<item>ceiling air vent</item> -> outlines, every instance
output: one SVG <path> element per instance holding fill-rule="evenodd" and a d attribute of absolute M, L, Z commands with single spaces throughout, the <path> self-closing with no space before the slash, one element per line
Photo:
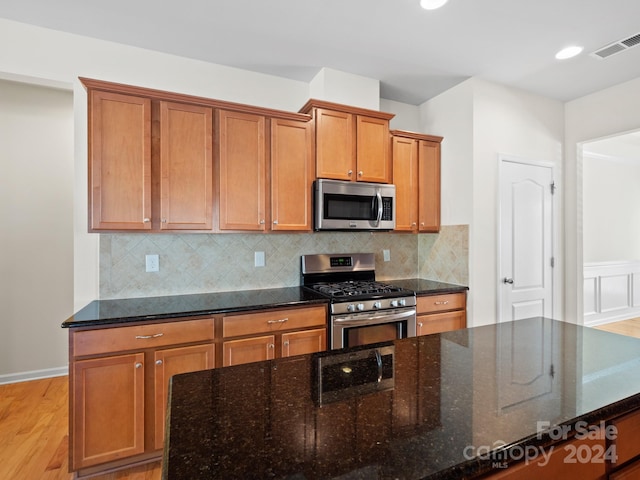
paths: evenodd
<path fill-rule="evenodd" d="M 602 59 L 606 58 L 640 44 L 640 33 L 634 35 L 619 41 L 606 46 L 596 51 L 591 53 L 591 55 L 597 58 Z"/>

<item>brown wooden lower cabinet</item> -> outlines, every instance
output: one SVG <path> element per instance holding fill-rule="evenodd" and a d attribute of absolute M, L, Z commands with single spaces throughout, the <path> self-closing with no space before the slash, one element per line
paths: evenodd
<path fill-rule="evenodd" d="M 73 384 L 77 386 L 70 396 L 72 404 L 72 418 L 70 419 L 72 446 L 71 450 L 72 466 L 74 470 L 143 453 L 145 448 L 144 441 L 145 426 L 144 419 L 144 353 L 134 353 L 130 354 L 76 361 L 72 367 Z"/>
<path fill-rule="evenodd" d="M 223 349 L 224 353 L 223 366 L 230 366 L 248 363 L 273 359 L 275 355 L 275 335 L 269 335 L 223 342 Z"/>
<path fill-rule="evenodd" d="M 168 394 L 169 381 L 172 376 L 177 374 L 213 368 L 215 357 L 213 344 L 204 344 L 159 350 L 154 353 L 154 420 L 155 424 L 154 433 L 154 447 L 162 450 L 165 436 L 165 422 Z"/>
<path fill-rule="evenodd" d="M 123 327 L 80 329 L 70 329 L 70 469 L 83 476 L 138 462 L 157 459 L 161 456 L 164 439 L 164 425 L 169 379 L 176 374 L 211 368 L 215 366 L 214 323 L 212 318 L 206 318 L 156 324 L 142 324 Z"/>
<path fill-rule="evenodd" d="M 448 294 L 421 296 L 417 297 L 417 318 L 416 333 L 418 336 L 466 328 L 466 292 Z"/>
<path fill-rule="evenodd" d="M 606 448 L 604 436 L 600 434 L 601 438 L 590 438 L 574 439 L 545 449 L 545 455 L 540 454 L 536 459 L 528 462 L 523 462 L 495 472 L 485 478 L 492 480 L 538 480 L 543 478 L 547 479 L 567 479 L 596 480 L 605 479 L 606 467 L 606 460 L 605 456 Z"/>
<path fill-rule="evenodd" d="M 327 340 L 326 326 L 327 320 L 327 311 L 325 305 L 308 307 L 255 311 L 223 317 L 223 353 L 222 366 L 229 366 L 270 359 L 318 352 L 326 350 Z"/>
<path fill-rule="evenodd" d="M 611 424 L 615 427 L 613 431 L 616 437 L 613 443 L 617 457 L 613 471 L 608 477 L 612 480 L 640 480 L 640 410 L 623 416 L 612 421 Z"/>

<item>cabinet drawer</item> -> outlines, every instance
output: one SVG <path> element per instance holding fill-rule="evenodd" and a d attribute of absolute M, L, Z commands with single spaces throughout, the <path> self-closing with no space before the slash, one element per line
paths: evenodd
<path fill-rule="evenodd" d="M 634 412 L 613 421 L 612 423 L 616 428 L 616 454 L 618 455 L 617 464 L 621 465 L 637 455 L 640 455 L 640 446 L 637 441 L 640 437 L 640 412 Z"/>
<path fill-rule="evenodd" d="M 465 328 L 466 326 L 466 311 L 453 311 L 439 314 L 417 315 L 416 335 L 418 336 L 435 333 L 439 333 L 449 331 Z"/>
<path fill-rule="evenodd" d="M 317 306 L 315 307 L 263 311 L 252 313 L 227 316 L 223 317 L 223 337 L 230 337 L 266 333 L 284 330 L 297 329 L 311 327 L 315 326 L 326 325 L 326 310 L 324 306 Z"/>
<path fill-rule="evenodd" d="M 196 320 L 110 328 L 73 332 L 72 337 L 74 357 L 109 353 L 130 350 L 138 350 L 168 345 L 175 345 L 185 343 L 212 341 L 214 337 L 213 319 Z"/>
<path fill-rule="evenodd" d="M 417 314 L 452 310 L 465 309 L 466 307 L 466 293 L 456 293 L 454 294 L 449 294 L 425 296 L 421 296 L 417 297 Z"/>

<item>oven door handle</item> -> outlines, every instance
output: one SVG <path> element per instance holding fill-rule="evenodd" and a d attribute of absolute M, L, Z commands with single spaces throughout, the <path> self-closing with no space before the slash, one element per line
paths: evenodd
<path fill-rule="evenodd" d="M 410 309 L 400 312 L 376 315 L 358 314 L 358 317 L 350 316 L 346 318 L 334 318 L 332 321 L 334 325 L 347 326 L 366 326 L 387 323 L 391 323 L 395 321 L 407 319 L 416 315 L 416 309 Z"/>

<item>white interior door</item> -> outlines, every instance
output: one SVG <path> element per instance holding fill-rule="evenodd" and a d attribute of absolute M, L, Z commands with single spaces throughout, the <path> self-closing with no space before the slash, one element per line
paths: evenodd
<path fill-rule="evenodd" d="M 500 321 L 507 321 L 540 316 L 553 318 L 553 171 L 552 166 L 528 163 L 507 158 L 500 158 L 500 202 L 499 235 L 500 239 L 499 266 L 499 299 Z"/>

